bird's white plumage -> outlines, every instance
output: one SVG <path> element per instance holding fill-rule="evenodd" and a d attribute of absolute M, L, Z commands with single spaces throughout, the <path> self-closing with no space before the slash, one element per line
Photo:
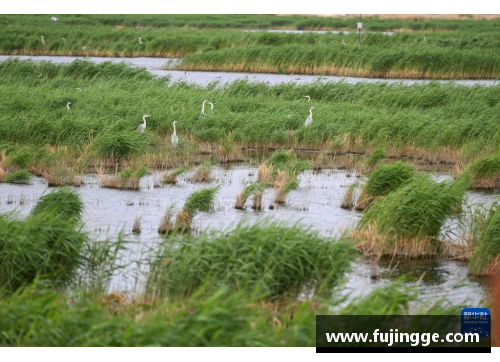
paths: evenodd
<path fill-rule="evenodd" d="M 310 107 L 310 115 L 307 117 L 304 125 L 306 126 L 304 127 L 307 127 L 312 123 L 313 119 L 312 113 L 312 109 L 314 109 L 314 107 Z"/>
<path fill-rule="evenodd" d="M 73 103 L 71 102 L 67 102 L 66 108 L 69 110 L 70 110 L 70 105 Z"/>
<path fill-rule="evenodd" d="M 45 44 L 44 36 L 41 36 L 41 39 L 42 45 L 46 45 Z"/>
<path fill-rule="evenodd" d="M 178 144 L 178 137 L 176 133 L 176 126 L 177 121 L 174 120 L 173 125 L 174 131 L 171 137 L 173 147 L 176 149 Z"/>
<path fill-rule="evenodd" d="M 207 100 L 204 100 L 202 104 L 201 116 L 204 118 L 205 116 L 205 105 L 206 103 L 210 104 L 211 108 L 212 111 L 214 106 L 213 103 Z"/>
<path fill-rule="evenodd" d="M 53 16 L 52 15 L 51 20 L 53 20 L 55 22 L 59 21 L 58 20 L 58 18 Z"/>
<path fill-rule="evenodd" d="M 309 102 L 311 99 L 312 98 L 308 95 L 307 95 L 303 97 L 308 99 Z"/>
<path fill-rule="evenodd" d="M 141 41 L 141 37 L 138 37 L 139 43 L 142 44 L 143 44 L 142 39 Z"/>
<path fill-rule="evenodd" d="M 143 123 L 141 124 L 137 127 L 137 131 L 141 132 L 139 133 L 144 133 L 146 126 L 146 118 L 150 116 L 148 115 L 144 115 L 143 118 Z"/>

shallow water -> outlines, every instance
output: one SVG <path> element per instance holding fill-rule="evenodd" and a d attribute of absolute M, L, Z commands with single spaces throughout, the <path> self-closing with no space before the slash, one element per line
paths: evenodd
<path fill-rule="evenodd" d="M 94 57 L 60 56 L 0 56 L 0 62 L 10 58 L 17 58 L 25 60 L 30 59 L 41 61 L 50 61 L 56 63 L 69 63 L 77 59 L 86 59 L 96 63 L 100 63 L 106 61 L 110 61 L 116 63 L 125 62 L 136 66 L 145 67 L 153 74 L 160 76 L 169 76 L 174 81 L 184 81 L 201 85 L 206 85 L 212 82 L 228 83 L 243 79 L 247 79 L 252 82 L 259 82 L 266 83 L 273 85 L 285 83 L 308 84 L 319 82 L 323 83 L 330 82 L 345 82 L 351 84 L 362 82 L 373 83 L 385 82 L 388 83 L 398 83 L 406 85 L 428 83 L 432 81 L 428 80 L 408 79 L 378 78 L 373 78 L 306 75 L 254 73 L 231 72 L 182 71 L 169 69 L 180 59 L 176 58 L 150 58 L 146 57 L 128 58 Z M 455 84 L 468 86 L 479 85 L 491 86 L 500 84 L 497 80 L 435 80 L 434 82 L 446 83 L 450 82 L 454 82 Z"/>
<path fill-rule="evenodd" d="M 272 29 L 254 29 L 250 30 L 243 30 L 246 32 L 261 32 L 280 33 L 284 33 L 305 34 L 309 33 L 318 34 L 325 34 L 329 33 L 334 34 L 349 34 L 354 33 L 358 34 L 358 31 L 348 31 L 314 30 L 292 30 Z M 391 31 L 375 32 L 369 32 L 363 31 L 363 34 L 368 34 L 366 33 L 375 34 L 373 33 L 388 35 L 393 35 L 396 33 Z"/>
<path fill-rule="evenodd" d="M 268 209 L 274 198 L 274 190 L 267 189 L 263 198 L 263 212 L 255 212 L 249 207 L 251 200 L 247 201 L 247 210 L 234 210 L 235 195 L 246 185 L 256 180 L 258 172 L 255 166 L 239 164 L 226 168 L 216 167 L 212 173 L 212 184 L 221 184 L 213 210 L 207 213 L 201 213 L 194 218 L 193 226 L 197 232 L 229 229 L 242 220 L 252 223 L 258 222 L 259 218 L 266 217 L 288 223 L 298 222 L 315 230 L 326 236 L 339 236 L 346 228 L 354 226 L 361 216 L 358 212 L 341 209 L 340 205 L 346 187 L 357 180 L 345 171 L 337 170 L 323 170 L 317 173 L 307 172 L 299 177 L 300 184 L 298 189 L 290 192 L 285 206 L 278 206 L 273 210 Z M 85 204 L 84 219 L 86 230 L 97 238 L 114 237 L 121 231 L 125 232 L 130 243 L 126 258 L 130 260 L 139 260 L 146 249 L 154 249 L 162 239 L 156 232 L 161 218 L 170 206 L 179 211 L 190 193 L 208 185 L 203 183 L 193 183 L 188 180 L 194 169 L 176 184 L 154 189 L 155 180 L 160 174 L 154 173 L 141 179 L 141 191 L 128 191 L 100 188 L 97 175 L 85 175 L 85 186 L 75 189 L 81 196 Z M 368 293 L 375 288 L 391 281 L 401 275 L 407 275 L 409 284 L 418 284 L 423 296 L 435 300 L 445 296 L 451 301 L 457 303 L 469 302 L 471 306 L 477 305 L 485 292 L 485 287 L 481 279 L 467 277 L 467 266 L 461 262 L 428 260 L 412 261 L 381 261 L 376 269 L 379 279 L 372 280 L 373 268 L 367 259 L 360 257 L 353 264 L 353 269 L 347 276 L 347 283 L 341 293 L 351 293 L 350 298 Z M 0 213 L 15 211 L 21 216 L 27 216 L 40 196 L 52 190 L 42 178 L 34 177 L 30 185 L 0 184 Z M 112 289 L 136 290 L 135 280 L 131 270 L 113 279 Z M 494 198 L 493 194 L 469 192 L 466 197 L 471 202 L 491 202 Z M 141 216 L 142 233 L 138 236 L 130 233 L 136 216 Z M 450 174 L 436 174 L 436 179 L 450 179 Z M 449 228 L 455 224 L 450 220 Z"/>

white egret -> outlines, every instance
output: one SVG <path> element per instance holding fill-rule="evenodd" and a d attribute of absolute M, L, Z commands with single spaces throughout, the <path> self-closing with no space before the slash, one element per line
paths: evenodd
<path fill-rule="evenodd" d="M 177 122 L 175 119 L 173 122 L 173 125 L 174 131 L 171 137 L 173 147 L 176 149 L 178 144 L 178 137 L 176 133 L 176 126 L 175 126 Z"/>
<path fill-rule="evenodd" d="M 66 39 L 64 37 L 60 39 L 64 40 L 63 41 L 64 44 L 66 41 Z"/>
<path fill-rule="evenodd" d="M 144 115 L 143 118 L 143 123 L 138 126 L 137 131 L 141 132 L 139 133 L 144 133 L 146 126 L 146 118 L 150 116 L 151 115 Z"/>
<path fill-rule="evenodd" d="M 55 22 L 59 21 L 58 20 L 58 18 L 53 16 L 52 15 L 51 20 L 53 20 Z"/>
<path fill-rule="evenodd" d="M 42 45 L 46 46 L 45 45 L 44 36 L 41 36 L 41 39 Z"/>
<path fill-rule="evenodd" d="M 211 108 L 212 111 L 214 106 L 210 101 L 206 100 L 204 100 L 202 104 L 201 116 L 204 117 L 205 117 L 205 105 L 206 103 L 210 104 Z"/>
<path fill-rule="evenodd" d="M 142 44 L 143 44 L 142 39 L 141 41 L 141 37 L 138 37 L 139 43 Z"/>
<path fill-rule="evenodd" d="M 309 102 L 311 99 L 312 98 L 308 95 L 307 95 L 303 97 L 308 99 Z"/>
<path fill-rule="evenodd" d="M 67 108 L 69 112 L 70 109 L 70 104 L 71 106 L 72 102 L 67 102 L 66 108 Z"/>
<path fill-rule="evenodd" d="M 306 119 L 305 123 L 305 127 L 307 127 L 312 123 L 313 119 L 312 110 L 316 107 L 310 107 L 310 114 Z"/>

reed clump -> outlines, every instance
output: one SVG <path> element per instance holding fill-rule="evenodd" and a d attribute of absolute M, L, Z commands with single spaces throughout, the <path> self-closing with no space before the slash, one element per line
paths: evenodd
<path fill-rule="evenodd" d="M 357 187 L 359 186 L 357 182 L 350 184 L 345 190 L 343 199 L 341 204 L 340 207 L 347 210 L 352 209 L 355 205 L 355 195 Z"/>
<path fill-rule="evenodd" d="M 379 197 L 368 209 L 351 235 L 358 240 L 358 248 L 368 254 L 375 255 L 379 257 L 396 255 L 413 258 L 441 255 L 445 249 L 445 245 L 438 238 L 441 227 L 445 221 L 456 209 L 461 204 L 465 189 L 462 183 L 435 182 L 429 176 L 421 176 L 391 192 L 385 196 Z"/>
<path fill-rule="evenodd" d="M 6 173 L 2 178 L 4 183 L 23 184 L 27 184 L 30 182 L 31 178 L 31 173 L 25 170 L 20 170 L 9 173 Z"/>
<path fill-rule="evenodd" d="M 168 173 L 165 171 L 163 174 L 163 183 L 170 184 L 176 184 L 177 182 L 177 178 L 182 175 L 188 172 L 189 171 L 189 167 L 185 166 L 181 166 Z"/>
<path fill-rule="evenodd" d="M 199 166 L 192 177 L 191 176 L 191 181 L 194 182 L 210 182 L 211 180 L 211 173 L 214 166 L 210 161 L 207 161 Z"/>
<path fill-rule="evenodd" d="M 400 161 L 390 164 L 378 166 L 370 175 L 368 179 L 362 188 L 355 207 L 358 210 L 364 210 L 378 197 L 383 196 L 395 190 L 415 178 L 416 174 L 412 166 Z"/>
<path fill-rule="evenodd" d="M 109 176 L 105 175 L 103 170 L 101 169 L 98 170 L 101 187 L 105 188 L 124 189 L 138 191 L 140 188 L 140 181 L 142 177 L 146 176 L 148 172 L 147 168 L 143 166 L 136 169 L 134 168 L 128 168 L 124 170 L 113 176 Z"/>
<path fill-rule="evenodd" d="M 84 209 L 84 205 L 79 196 L 76 192 L 68 188 L 62 188 L 41 197 L 33 209 L 30 215 L 37 215 L 45 213 L 54 213 L 66 220 L 71 220 L 80 221 Z"/>
<path fill-rule="evenodd" d="M 83 204 L 78 195 L 71 191 L 63 189 L 43 196 L 39 201 L 29 216 L 23 220 L 17 219 L 8 214 L 0 215 L 0 292 L 11 293 L 20 287 L 29 284 L 38 278 L 48 280 L 56 288 L 66 286 L 70 283 L 82 261 L 80 252 L 88 237 L 78 229 L 78 224 L 82 214 Z"/>
<path fill-rule="evenodd" d="M 66 168 L 62 167 L 57 167 L 51 170 L 48 169 L 41 172 L 42 177 L 46 179 L 49 187 L 74 186 L 79 187 L 83 185 L 84 181 L 82 177 L 76 174 L 76 172 L 71 169 Z"/>
<path fill-rule="evenodd" d="M 317 234 L 299 226 L 288 227 L 268 222 L 262 222 L 251 226 L 240 223 L 233 231 L 211 234 L 203 234 L 195 238 L 187 236 L 178 241 L 175 245 L 168 241 L 162 244 L 151 264 L 152 271 L 148 283 L 148 288 L 158 296 L 173 298 L 181 298 L 191 294 L 201 287 L 213 289 L 225 284 L 232 289 L 245 290 L 249 292 L 262 293 L 272 299 L 286 297 L 295 298 L 305 289 L 317 295 L 332 293 L 331 289 L 341 278 L 355 254 L 351 244 L 322 238 Z"/>
<path fill-rule="evenodd" d="M 492 276 L 500 274 L 500 208 L 498 205 L 494 205 L 489 211 L 488 215 L 475 243 L 473 254 L 469 262 L 469 273 L 473 275 L 482 276 Z"/>
<path fill-rule="evenodd" d="M 479 189 L 491 190 L 500 188 L 500 154 L 495 154 L 478 159 L 470 164 L 470 165 L 465 171 L 462 177 L 471 176 L 470 188 Z"/>
<path fill-rule="evenodd" d="M 377 165 L 378 164 L 387 157 L 387 153 L 385 149 L 375 149 L 370 155 L 367 160 L 367 165 L 372 167 Z"/>
<path fill-rule="evenodd" d="M 174 230 L 182 232 L 189 232 L 193 218 L 197 212 L 205 212 L 209 211 L 213 204 L 214 199 L 219 189 L 219 185 L 214 187 L 209 187 L 196 191 L 189 195 L 186 201 L 182 210 L 178 212 L 176 216 L 176 220 L 172 231 Z"/>
<path fill-rule="evenodd" d="M 245 208 L 245 204 L 248 198 L 253 195 L 254 199 L 254 206 L 259 206 L 258 208 L 254 207 L 255 210 L 261 210 L 261 202 L 255 201 L 255 197 L 259 198 L 259 196 L 261 200 L 265 187 L 259 182 L 255 182 L 243 188 L 243 191 L 238 193 L 236 197 L 235 208 L 243 210 Z"/>

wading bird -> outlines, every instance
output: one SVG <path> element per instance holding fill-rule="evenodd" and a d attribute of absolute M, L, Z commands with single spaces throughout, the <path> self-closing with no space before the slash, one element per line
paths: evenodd
<path fill-rule="evenodd" d="M 64 44 L 66 40 L 64 37 L 60 39 L 64 40 L 63 41 Z"/>
<path fill-rule="evenodd" d="M 303 97 L 308 99 L 309 102 L 311 99 L 312 98 L 308 95 L 307 95 Z"/>
<path fill-rule="evenodd" d="M 70 104 L 71 106 L 72 102 L 67 102 L 66 108 L 67 108 L 69 112 L 70 109 Z"/>
<path fill-rule="evenodd" d="M 142 39 L 141 41 L 141 37 L 138 37 L 139 43 L 142 44 L 143 44 Z"/>
<path fill-rule="evenodd" d="M 59 21 L 58 20 L 58 18 L 53 16 L 52 15 L 51 20 L 53 20 L 55 22 Z"/>
<path fill-rule="evenodd" d="M 173 147 L 176 149 L 178 144 L 178 137 L 176 133 L 176 126 L 177 120 L 176 122 L 174 119 L 173 124 L 174 131 L 171 137 Z"/>
<path fill-rule="evenodd" d="M 41 39 L 42 45 L 46 46 L 45 45 L 44 36 L 41 36 Z"/>
<path fill-rule="evenodd" d="M 144 115 L 143 118 L 143 124 L 140 124 L 137 129 L 140 133 L 144 133 L 146 126 L 146 118 L 150 116 L 151 115 Z"/>
<path fill-rule="evenodd" d="M 313 111 L 314 107 L 310 107 L 310 114 L 306 119 L 305 123 L 305 127 L 308 127 L 312 122 L 313 118 L 312 113 L 312 109 Z"/>
<path fill-rule="evenodd" d="M 210 101 L 206 100 L 204 100 L 202 104 L 201 116 L 204 117 L 205 117 L 205 105 L 206 103 L 210 104 L 211 108 L 212 111 L 214 106 Z"/>

